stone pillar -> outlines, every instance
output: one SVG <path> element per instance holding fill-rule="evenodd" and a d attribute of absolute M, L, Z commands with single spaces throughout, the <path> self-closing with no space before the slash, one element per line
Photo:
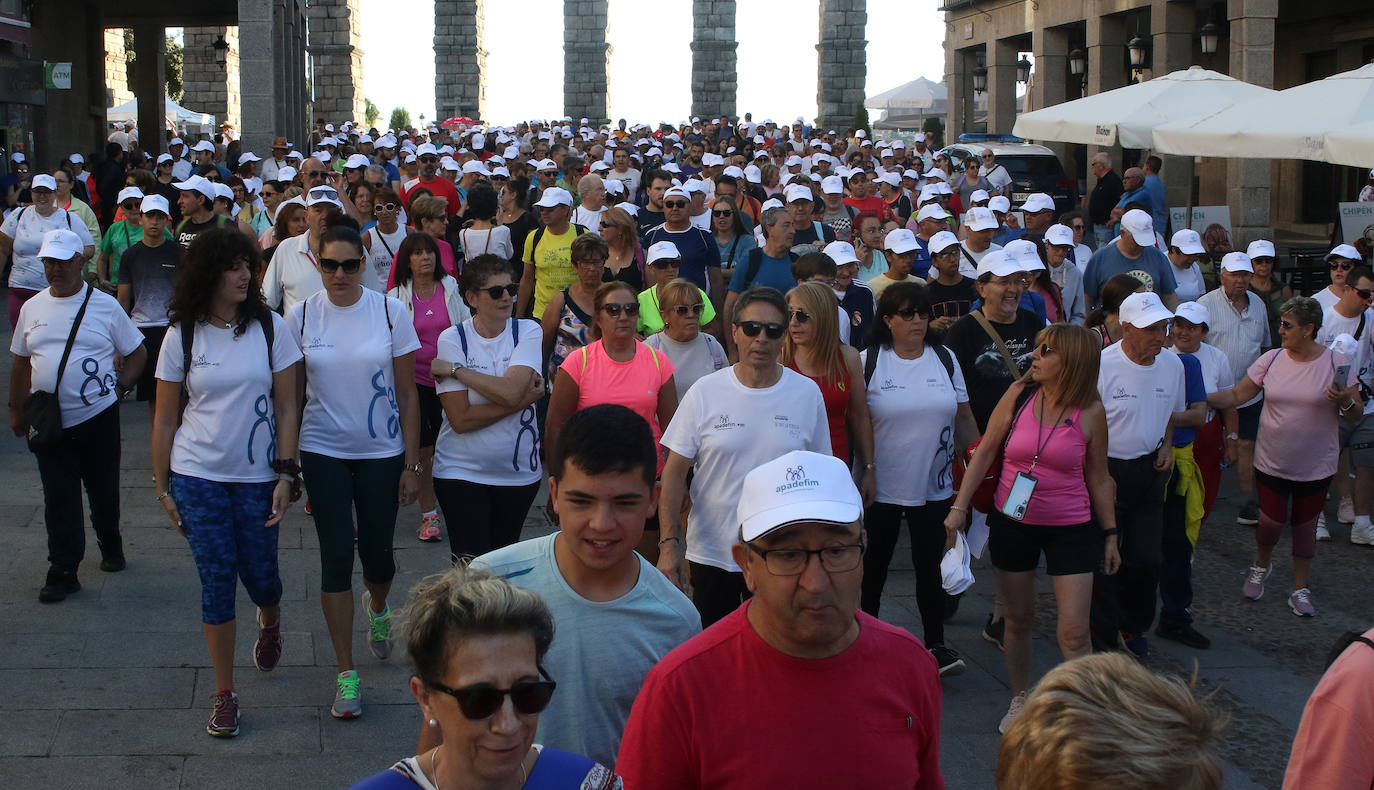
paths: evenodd
<path fill-rule="evenodd" d="M 1088 87 L 1085 95 L 1092 95 L 1124 86 L 1126 82 L 1126 65 L 1125 46 L 1127 39 L 1125 24 L 1123 18 L 1090 13 L 1086 20 L 1086 44 L 1088 56 Z M 1122 171 L 1122 154 L 1120 146 L 1100 146 L 1088 145 L 1085 154 L 1089 163 L 1098 152 L 1107 152 L 1111 157 L 1114 170 L 1120 175 Z M 1087 176 L 1089 194 L 1096 183 L 1096 179 L 1089 169 Z"/>
<path fill-rule="evenodd" d="M 1228 0 L 1228 16 L 1230 23 L 1230 76 L 1259 86 L 1274 87 L 1274 71 L 1275 21 L 1278 15 L 1278 0 Z M 1228 159 L 1227 164 L 1227 204 L 1231 207 L 1232 245 L 1239 250 L 1256 238 L 1272 238 L 1270 211 L 1271 189 L 1271 161 L 1267 159 Z"/>
<path fill-rule="evenodd" d="M 1039 110 L 1077 97 L 1079 84 L 1068 72 L 1069 31 L 1065 28 L 1048 28 L 1037 25 L 1032 32 L 1032 50 L 1034 62 L 1034 72 L 1028 94 L 1027 110 Z M 1057 142 L 1043 143 L 1056 153 L 1064 167 L 1065 173 L 1076 179 L 1077 163 L 1071 160 L 1069 144 Z M 1069 80 L 1075 80 L 1070 91 Z"/>
<path fill-rule="evenodd" d="M 842 131 L 853 126 L 855 117 L 866 97 L 866 0 L 819 0 L 818 83 L 817 98 L 818 126 Z"/>
<path fill-rule="evenodd" d="M 966 51 L 949 46 L 947 41 L 945 48 L 945 66 L 943 82 L 947 88 L 948 99 L 945 134 L 946 143 L 952 142 L 959 134 L 965 131 L 971 115 L 969 91 L 971 81 L 968 73 L 973 60 Z"/>
<path fill-rule="evenodd" d="M 365 103 L 363 93 L 363 52 L 360 47 L 361 21 L 357 0 L 311 0 L 308 7 L 308 49 L 312 64 L 313 113 L 334 124 L 350 120 L 362 122 L 365 116 Z"/>
<path fill-rule="evenodd" d="M 1151 9 L 1152 69 L 1156 77 L 1188 68 L 1193 64 L 1193 46 L 1198 26 L 1193 3 L 1176 0 L 1153 0 Z M 1160 176 L 1165 186 L 1167 207 L 1189 207 L 1193 202 L 1194 158 L 1185 156 L 1161 155 L 1163 166 Z"/>
<path fill-rule="evenodd" d="M 1002 39 L 990 42 L 988 46 L 987 69 L 988 112 L 987 131 L 993 134 L 1010 134 L 1016 118 L 1016 69 L 1018 46 L 1013 40 Z"/>
<path fill-rule="evenodd" d="M 575 126 L 584 116 L 594 125 L 607 122 L 608 67 L 611 48 L 607 42 L 608 0 L 563 0 L 564 26 L 564 114 L 571 117 Z"/>
<path fill-rule="evenodd" d="M 484 0 L 435 0 L 435 30 L 434 43 L 436 74 L 436 119 L 441 121 L 449 117 L 462 116 L 481 119 L 484 113 L 486 56 L 484 32 Z"/>
<path fill-rule="evenodd" d="M 134 95 L 129 82 L 129 67 L 131 52 L 126 51 L 125 40 L 125 30 L 121 28 L 104 29 L 105 79 L 106 107 L 113 107 L 134 99 Z"/>
<path fill-rule="evenodd" d="M 241 103 L 238 36 L 238 27 L 215 27 L 186 27 L 183 34 L 183 70 L 184 106 L 189 109 L 215 116 L 216 124 L 229 123 L 242 132 L 240 113 Z M 214 44 L 221 36 L 228 45 L 225 63 L 218 63 Z"/>
<path fill-rule="evenodd" d="M 165 29 L 159 24 L 137 26 L 133 29 L 134 39 L 134 91 L 140 99 L 136 123 L 141 149 L 152 154 L 160 153 L 165 150 L 163 131 L 166 127 L 165 114 Z"/>
<path fill-rule="evenodd" d="M 693 116 L 719 118 L 722 114 L 735 118 L 737 106 L 737 85 L 736 0 L 693 0 L 692 81 L 692 95 L 691 112 Z"/>
<path fill-rule="evenodd" d="M 301 0 L 238 0 L 240 34 L 244 55 L 240 62 L 241 83 L 243 87 L 243 146 L 264 156 L 269 152 L 271 140 L 275 135 L 284 135 L 299 146 L 307 146 L 305 44 L 307 32 L 305 1 Z"/>

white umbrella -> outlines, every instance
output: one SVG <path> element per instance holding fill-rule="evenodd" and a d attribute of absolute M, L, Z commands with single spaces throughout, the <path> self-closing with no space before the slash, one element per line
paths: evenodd
<path fill-rule="evenodd" d="M 1018 116 L 1013 128 L 1014 135 L 1028 139 L 1144 149 L 1153 147 L 1152 130 L 1161 124 L 1182 119 L 1189 119 L 1256 97 L 1274 95 L 1274 91 L 1241 81 L 1220 73 L 1192 66 L 1150 80 L 1048 107 Z"/>
<path fill-rule="evenodd" d="M 1367 121 L 1336 131 L 1329 132 L 1324 139 L 1328 162 L 1365 168 L 1374 167 L 1374 121 Z"/>
<path fill-rule="evenodd" d="M 946 86 L 921 77 L 903 85 L 868 98 L 864 102 L 865 108 L 880 110 L 904 110 L 932 108 L 936 102 L 946 100 L 948 96 Z"/>
<path fill-rule="evenodd" d="M 1181 155 L 1250 158 L 1300 159 L 1332 162 L 1327 146 L 1327 133 L 1374 120 L 1374 63 L 1361 68 L 1290 88 L 1263 99 L 1247 101 L 1190 121 L 1164 125 L 1155 130 L 1154 140 L 1157 151 Z"/>

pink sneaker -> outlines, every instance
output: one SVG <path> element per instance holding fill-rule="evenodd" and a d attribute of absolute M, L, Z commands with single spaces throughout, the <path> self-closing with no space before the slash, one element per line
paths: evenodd
<path fill-rule="evenodd" d="M 1251 566 L 1246 580 L 1243 586 L 1243 593 L 1245 597 L 1251 600 L 1259 600 L 1262 596 L 1264 592 L 1264 584 L 1273 569 L 1269 568 L 1263 568 L 1255 566 Z"/>
<path fill-rule="evenodd" d="M 229 738 L 235 737 L 239 731 L 239 711 L 237 703 L 237 696 L 233 691 L 223 690 L 212 695 L 213 712 L 206 725 L 206 732 L 214 737 Z"/>
<path fill-rule="evenodd" d="M 1295 615 L 1302 617 L 1311 617 L 1315 615 L 1315 609 L 1310 599 L 1311 594 L 1309 588 L 1301 588 L 1291 593 L 1288 603 Z"/>
<path fill-rule="evenodd" d="M 427 515 L 422 515 L 422 520 L 418 535 L 419 540 L 425 542 L 437 542 L 441 539 L 440 520 L 438 514 L 431 514 Z"/>

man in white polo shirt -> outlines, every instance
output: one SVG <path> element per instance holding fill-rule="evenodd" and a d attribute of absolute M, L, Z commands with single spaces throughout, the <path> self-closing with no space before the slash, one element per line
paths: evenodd
<path fill-rule="evenodd" d="M 1208 343 L 1222 351 L 1228 358 L 1234 380 L 1239 381 L 1244 378 L 1250 366 L 1271 343 L 1266 308 L 1262 297 L 1248 289 L 1254 270 L 1247 254 L 1232 251 L 1224 256 L 1221 263 L 1220 287 L 1201 296 L 1197 301 L 1208 309 L 1210 317 Z M 1237 471 L 1238 487 L 1246 499 L 1237 516 L 1237 524 L 1253 526 L 1258 523 L 1258 504 L 1255 498 L 1254 469 L 1254 454 L 1263 397 L 1262 393 L 1238 408 L 1239 429 L 1236 435 L 1226 437 L 1237 444 Z M 1341 280 L 1343 289 L 1344 275 L 1342 271 Z"/>
<path fill-rule="evenodd" d="M 967 211 L 964 218 L 964 224 L 967 229 L 966 239 L 960 244 L 960 273 L 967 277 L 978 278 L 978 267 L 984 255 L 991 251 L 1001 249 L 1000 245 L 991 242 L 998 229 L 999 223 L 990 208 L 974 207 Z"/>
<path fill-rule="evenodd" d="M 306 203 L 307 232 L 281 242 L 267 267 L 262 284 L 264 300 L 272 308 L 280 306 L 285 313 L 296 303 L 323 289 L 318 263 L 320 254 L 320 238 L 329 225 L 332 215 L 342 213 L 342 206 L 335 188 L 324 186 L 312 188 L 304 196 Z M 374 290 L 381 290 L 376 270 L 367 266 L 363 272 L 362 286 Z"/>
<path fill-rule="evenodd" d="M 1120 305 L 1122 340 L 1102 351 L 1098 387 L 1108 417 L 1108 469 L 1116 485 L 1116 513 L 1122 564 L 1117 575 L 1095 574 L 1091 618 L 1092 643 L 1095 651 L 1115 650 L 1122 641 L 1131 653 L 1142 658 L 1148 651 L 1145 634 L 1154 619 L 1157 582 L 1161 563 L 1162 513 L 1166 484 L 1172 468 L 1172 415 L 1186 410 L 1184 367 L 1177 354 L 1163 347 L 1173 314 L 1155 293 L 1133 293 Z"/>

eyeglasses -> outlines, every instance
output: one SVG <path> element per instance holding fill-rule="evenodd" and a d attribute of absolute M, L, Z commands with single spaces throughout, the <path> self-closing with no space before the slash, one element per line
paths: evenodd
<path fill-rule="evenodd" d="M 675 313 L 681 316 L 691 315 L 696 316 L 700 316 L 704 310 L 704 303 L 697 303 L 692 305 L 676 305 L 672 308 Z"/>
<path fill-rule="evenodd" d="M 680 259 L 676 258 L 662 258 L 648 264 L 651 268 L 667 269 L 670 268 L 678 268 L 680 265 Z"/>
<path fill-rule="evenodd" d="M 426 164 L 432 164 L 437 162 L 438 158 L 433 155 L 425 155 L 418 158 L 418 162 Z"/>
<path fill-rule="evenodd" d="M 605 258 L 599 257 L 582 257 L 572 262 L 574 266 L 602 267 L 605 263 Z"/>
<path fill-rule="evenodd" d="M 504 295 L 515 297 L 518 293 L 519 289 L 519 285 L 515 283 L 510 283 L 505 285 L 496 285 L 478 289 L 481 292 L 485 292 L 492 300 L 498 300 Z"/>
<path fill-rule="evenodd" d="M 1294 329 L 1296 325 L 1292 322 L 1287 320 L 1280 320 L 1280 327 L 1285 330 L 1290 330 Z"/>
<path fill-rule="evenodd" d="M 664 201 L 663 205 L 667 208 L 685 208 L 688 204 L 688 202 L 683 200 L 678 200 L 674 201 Z"/>
<path fill-rule="evenodd" d="M 734 212 L 731 210 L 712 210 L 712 216 L 717 218 L 730 217 L 734 216 Z"/>
<path fill-rule="evenodd" d="M 1331 261 L 1329 264 L 1329 270 L 1335 270 L 1339 269 L 1343 271 L 1348 271 L 1354 268 L 1354 262 L 1347 260 L 1343 260 L 1341 261 Z"/>
<path fill-rule="evenodd" d="M 983 153 L 981 156 L 982 159 L 991 159 L 995 156 L 991 153 Z"/>
<path fill-rule="evenodd" d="M 746 544 L 755 553 L 764 559 L 765 565 L 770 574 L 777 576 L 795 576 L 803 573 L 813 555 L 819 556 L 822 569 L 831 573 L 840 573 L 854 570 L 860 565 L 866 546 L 861 542 L 856 544 L 828 547 L 820 549 L 782 549 L 762 550 L 750 544 Z"/>
<path fill-rule="evenodd" d="M 748 337 L 756 337 L 763 331 L 769 340 L 776 340 L 782 337 L 785 330 L 785 325 L 780 323 L 751 321 L 738 321 L 733 323 Z"/>
<path fill-rule="evenodd" d="M 914 321 L 917 317 L 926 318 L 927 314 L 913 307 L 898 310 L 893 314 L 908 322 Z"/>
<path fill-rule="evenodd" d="M 631 317 L 639 316 L 639 306 L 637 302 L 623 303 L 610 302 L 602 305 L 601 309 L 609 316 L 613 318 L 619 317 L 623 312 L 626 316 Z"/>
<path fill-rule="evenodd" d="M 1374 294 L 1370 289 L 1366 289 L 1356 288 L 1355 291 L 1360 298 L 1365 301 L 1369 301 Z"/>
<path fill-rule="evenodd" d="M 120 205 L 125 212 L 131 211 L 139 207 L 140 203 L 135 200 L 130 200 Z"/>
<path fill-rule="evenodd" d="M 302 178 L 323 181 L 326 177 L 325 173 L 321 171 L 316 171 L 312 172 L 307 172 L 302 174 Z"/>
<path fill-rule="evenodd" d="M 540 713 L 547 707 L 556 688 L 556 684 L 541 667 L 539 671 L 542 681 L 521 681 L 514 684 L 508 689 L 499 689 L 490 684 L 482 683 L 453 689 L 438 683 L 426 681 L 426 685 L 436 691 L 449 695 L 456 700 L 463 715 L 470 720 L 482 720 L 492 717 L 500 710 L 508 694 L 517 713 L 529 716 Z"/>
<path fill-rule="evenodd" d="M 811 319 L 811 315 L 803 310 L 794 310 L 787 313 L 787 322 L 790 323 L 794 321 L 799 324 L 805 324 Z"/>
<path fill-rule="evenodd" d="M 1055 349 L 1046 343 L 1042 343 L 1038 346 L 1038 350 L 1041 357 L 1043 357 L 1049 354 L 1054 353 Z"/>
<path fill-rule="evenodd" d="M 342 260 L 320 257 L 319 262 L 320 268 L 323 272 L 332 273 L 342 268 L 345 274 L 354 274 L 359 270 L 362 262 L 362 258 L 353 258 Z"/>
<path fill-rule="evenodd" d="M 382 183 L 378 182 L 366 181 L 367 185 L 374 190 L 380 190 L 386 186 Z"/>
<path fill-rule="evenodd" d="M 387 203 L 383 204 L 374 204 L 373 209 L 374 213 L 391 212 L 395 212 L 398 207 L 396 203 Z"/>

